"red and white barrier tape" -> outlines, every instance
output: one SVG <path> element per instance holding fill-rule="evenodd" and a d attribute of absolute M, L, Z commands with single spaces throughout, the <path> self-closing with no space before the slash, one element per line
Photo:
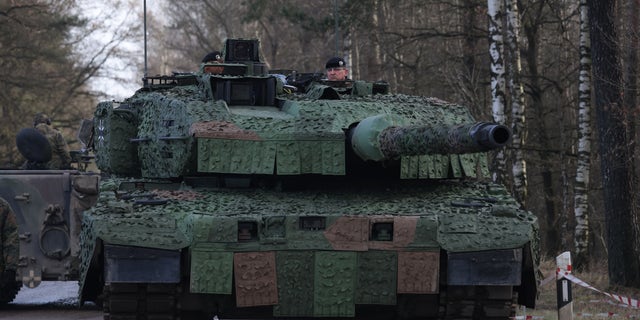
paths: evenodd
<path fill-rule="evenodd" d="M 576 277 L 571 274 L 559 274 L 559 278 L 565 278 L 576 284 L 581 286 L 601 293 L 623 304 L 630 306 L 634 308 L 640 308 L 639 300 L 632 298 L 604 292 L 597 289 L 585 282 Z"/>
<path fill-rule="evenodd" d="M 527 315 L 525 316 L 516 316 L 511 318 L 511 319 L 516 320 L 539 320 L 544 319 L 544 316 L 537 316 Z"/>
<path fill-rule="evenodd" d="M 557 278 L 558 277 L 554 274 L 553 274 L 549 276 L 548 277 L 541 281 L 539 286 L 544 286 Z"/>

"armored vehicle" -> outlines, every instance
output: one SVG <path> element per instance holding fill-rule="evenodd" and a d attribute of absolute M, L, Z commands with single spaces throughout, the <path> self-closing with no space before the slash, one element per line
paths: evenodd
<path fill-rule="evenodd" d="M 101 301 L 107 319 L 313 318 L 406 319 L 509 319 L 518 303 L 533 308 L 537 292 L 538 237 L 536 216 L 522 209 L 504 187 L 490 182 L 486 152 L 509 144 L 511 132 L 503 125 L 475 121 L 466 107 L 431 98 L 390 93 L 387 83 L 359 81 L 326 82 L 313 73 L 272 74 L 260 59 L 258 40 L 228 39 L 223 49 L 224 63 L 204 64 L 197 73 L 144 78 L 144 86 L 124 102 L 100 102 L 94 114 L 91 142 L 101 174 L 98 202 L 83 213 L 79 239 L 79 267 L 80 301 Z"/>
<path fill-rule="evenodd" d="M 98 197 L 98 187 L 99 175 L 84 170 L 91 157 L 85 152 L 73 151 L 74 168 L 67 170 L 28 170 L 6 169 L 0 170 L 0 306 L 12 301 L 21 287 L 35 288 L 43 281 L 51 280 L 60 281 L 78 279 L 79 240 L 82 212 L 93 205 Z M 51 157 L 51 149 L 45 137 L 33 128 L 25 128 L 18 133 L 16 141 L 20 150 L 28 160 L 34 163 L 46 163 Z M 85 122 L 85 128 L 92 129 L 92 124 Z"/>

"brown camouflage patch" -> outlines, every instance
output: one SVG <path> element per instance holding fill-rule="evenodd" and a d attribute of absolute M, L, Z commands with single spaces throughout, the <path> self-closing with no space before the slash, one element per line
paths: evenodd
<path fill-rule="evenodd" d="M 234 123 L 222 121 L 205 121 L 203 122 L 196 122 L 192 124 L 189 130 L 189 133 L 197 138 L 217 138 L 239 140 L 253 140 L 257 141 L 262 140 L 256 132 L 240 128 Z"/>
<path fill-rule="evenodd" d="M 324 233 L 325 237 L 330 243 L 334 250 L 366 251 L 368 247 L 367 243 L 369 235 L 369 219 L 365 217 L 350 216 L 352 217 L 339 217 Z"/>
<path fill-rule="evenodd" d="M 275 252 L 249 252 L 245 253 L 234 253 L 234 267 L 236 294 L 236 302 L 238 307 L 244 307 L 270 305 L 278 304 L 277 279 L 275 256 Z"/>
<path fill-rule="evenodd" d="M 397 293 L 422 294 L 427 294 L 438 293 L 439 252 L 398 252 L 398 272 Z"/>

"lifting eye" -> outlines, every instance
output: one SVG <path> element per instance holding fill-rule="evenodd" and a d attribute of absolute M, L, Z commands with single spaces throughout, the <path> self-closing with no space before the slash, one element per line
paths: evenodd
<path fill-rule="evenodd" d="M 238 222 L 238 242 L 249 242 L 258 240 L 257 223 L 252 221 L 246 221 L 244 222 Z"/>
<path fill-rule="evenodd" d="M 381 222 L 377 223 L 373 223 L 371 231 L 371 239 L 369 240 L 376 241 L 393 241 L 393 222 Z"/>
<path fill-rule="evenodd" d="M 309 231 L 323 230 L 325 229 L 326 221 L 325 217 L 300 217 L 299 222 L 299 228 L 302 230 L 311 230 Z"/>

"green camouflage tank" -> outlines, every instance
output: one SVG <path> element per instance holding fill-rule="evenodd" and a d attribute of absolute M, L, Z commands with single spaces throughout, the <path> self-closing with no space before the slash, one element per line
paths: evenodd
<path fill-rule="evenodd" d="M 311 317 L 375 319 L 508 319 L 517 304 L 533 307 L 537 293 L 538 230 L 536 217 L 520 207 L 503 186 L 490 183 L 486 151 L 506 146 L 510 140 L 510 130 L 501 125 L 475 121 L 467 108 L 437 99 L 389 93 L 387 84 L 361 81 L 326 82 L 310 74 L 270 74 L 260 59 L 257 40 L 230 39 L 225 43 L 224 63 L 203 65 L 199 73 L 145 78 L 145 86 L 123 102 L 103 102 L 95 109 L 93 144 L 102 176 L 98 203 L 84 214 L 80 245 L 80 288 L 82 301 L 103 300 L 106 319 L 134 318 L 143 319 L 282 318 L 297 319 Z"/>

